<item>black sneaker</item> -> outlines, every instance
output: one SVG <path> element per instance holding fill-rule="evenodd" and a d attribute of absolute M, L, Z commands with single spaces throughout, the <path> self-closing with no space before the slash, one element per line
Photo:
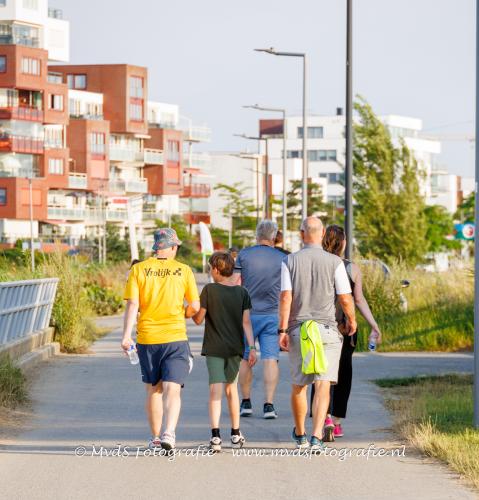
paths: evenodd
<path fill-rule="evenodd" d="M 252 415 L 252 408 L 251 401 L 248 399 L 243 399 L 241 403 L 240 410 L 240 416 L 244 417 L 248 417 Z"/>
<path fill-rule="evenodd" d="M 272 403 L 265 403 L 263 413 L 264 411 L 264 419 L 276 419 L 278 416 Z"/>

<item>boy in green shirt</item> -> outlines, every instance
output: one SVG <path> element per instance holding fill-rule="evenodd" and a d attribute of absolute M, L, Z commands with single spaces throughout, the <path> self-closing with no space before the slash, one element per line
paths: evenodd
<path fill-rule="evenodd" d="M 206 319 L 204 339 L 201 354 L 205 356 L 209 375 L 210 392 L 209 405 L 209 411 L 212 434 L 209 447 L 216 452 L 221 451 L 221 441 L 219 425 L 220 421 L 223 386 L 227 399 L 231 422 L 231 442 L 233 447 L 242 447 L 245 439 L 239 428 L 239 400 L 237 384 L 240 363 L 245 349 L 244 340 L 245 335 L 248 346 L 248 362 L 251 367 L 256 363 L 256 353 L 250 317 L 251 301 L 246 289 L 236 284 L 236 279 L 233 275 L 234 269 L 234 258 L 227 252 L 216 252 L 210 257 L 209 262 L 214 283 L 207 284 L 203 289 L 200 298 L 200 310 L 193 318 L 196 324 L 201 324 Z"/>

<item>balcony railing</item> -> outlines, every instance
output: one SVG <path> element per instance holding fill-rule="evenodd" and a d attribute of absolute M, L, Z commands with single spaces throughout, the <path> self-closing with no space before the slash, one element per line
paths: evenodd
<path fill-rule="evenodd" d="M 191 126 L 183 130 L 183 137 L 185 141 L 190 142 L 211 142 L 211 130 L 209 127 L 201 126 Z"/>
<path fill-rule="evenodd" d="M 163 151 L 156 149 L 145 149 L 144 152 L 144 160 L 145 164 L 150 165 L 162 165 L 164 162 L 164 158 Z"/>
<path fill-rule="evenodd" d="M 110 145 L 109 153 L 111 161 L 121 161 L 140 162 L 144 163 L 144 157 L 143 152 L 132 149 L 121 147 L 114 145 Z"/>
<path fill-rule="evenodd" d="M 202 223 L 208 224 L 210 223 L 211 217 L 207 212 L 197 212 L 193 213 L 187 213 L 183 214 L 183 217 L 187 225 L 188 224 L 197 224 L 200 222 L 204 222 Z"/>
<path fill-rule="evenodd" d="M 210 185 L 197 183 L 197 184 L 194 183 L 189 185 L 185 185 L 182 192 L 181 197 L 186 198 L 205 198 L 210 197 L 211 193 L 211 189 Z"/>
<path fill-rule="evenodd" d="M 142 179 L 130 179 L 125 181 L 126 192 L 129 193 L 147 193 L 147 179 L 146 179 L 140 178 Z"/>
<path fill-rule="evenodd" d="M 44 144 L 42 139 L 27 137 L 23 136 L 9 135 L 2 135 L 0 138 L 0 151 L 9 151 L 21 153 L 36 154 L 42 154 L 44 150 Z"/>
<path fill-rule="evenodd" d="M 11 34 L 0 34 L 0 45 L 19 45 L 36 48 L 40 48 L 40 42 L 38 37 L 22 36 L 15 36 Z"/>
<path fill-rule="evenodd" d="M 123 221 L 127 220 L 127 210 L 109 209 L 104 210 L 88 207 L 72 207 L 50 206 L 48 209 L 48 219 L 53 220 L 76 220 L 80 221 L 100 223 L 104 220 L 105 216 L 107 221 Z"/>
<path fill-rule="evenodd" d="M 72 189 L 86 189 L 87 187 L 87 178 L 86 174 L 76 173 L 71 173 L 69 174 L 68 183 L 68 187 Z"/>
<path fill-rule="evenodd" d="M 191 154 L 191 159 L 190 156 L 187 152 L 183 154 L 183 165 L 188 168 L 196 168 L 201 169 L 209 166 L 211 161 L 211 157 L 207 154 L 201 154 L 195 153 Z"/>
<path fill-rule="evenodd" d="M 35 108 L 27 107 L 2 107 L 0 110 L 0 120 L 22 120 L 39 122 L 43 122 L 43 111 Z"/>

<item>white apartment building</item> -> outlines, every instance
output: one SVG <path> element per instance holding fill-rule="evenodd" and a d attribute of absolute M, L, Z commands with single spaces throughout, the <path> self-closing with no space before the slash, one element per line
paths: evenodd
<path fill-rule="evenodd" d="M 48 7 L 48 0 L 0 0 L 0 44 L 18 44 L 47 50 L 51 61 L 64 62 L 69 60 L 70 43 L 69 36 L 69 22 L 62 19 L 62 10 Z"/>
<path fill-rule="evenodd" d="M 345 115 L 339 114 L 332 116 L 323 116 L 313 115 L 308 117 L 308 145 L 309 175 L 311 179 L 319 178 L 327 181 L 322 183 L 325 200 L 341 206 L 344 202 L 345 130 Z M 419 119 L 394 115 L 388 115 L 381 118 L 389 130 L 394 143 L 398 145 L 400 139 L 404 139 L 405 143 L 414 155 L 421 169 L 425 174 L 422 190 L 427 202 L 440 204 L 452 211 L 452 200 L 457 194 L 457 189 L 453 189 L 453 181 L 441 178 L 441 185 L 448 189 L 438 197 L 437 188 L 433 187 L 442 171 L 436 168 L 437 157 L 441 151 L 441 144 L 437 140 L 421 137 L 422 121 Z M 302 174 L 302 117 L 287 117 L 286 122 L 287 152 L 287 169 L 289 179 L 300 179 Z M 281 195 L 283 146 L 282 129 L 278 133 L 260 124 L 260 131 L 264 137 L 268 137 L 269 168 L 273 178 L 273 195 Z M 262 143 L 262 151 L 265 152 L 265 147 Z"/>

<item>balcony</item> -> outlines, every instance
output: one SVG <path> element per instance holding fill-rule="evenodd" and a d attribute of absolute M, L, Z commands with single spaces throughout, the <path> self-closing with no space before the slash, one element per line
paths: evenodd
<path fill-rule="evenodd" d="M 156 149 L 145 149 L 144 152 L 144 160 L 145 164 L 150 165 L 163 165 L 164 163 L 164 158 L 163 151 Z"/>
<path fill-rule="evenodd" d="M 183 166 L 187 168 L 198 169 L 207 168 L 210 164 L 211 158 L 208 154 L 204 154 L 194 153 L 190 155 L 187 153 L 183 153 Z"/>
<path fill-rule="evenodd" d="M 0 151 L 8 151 L 20 153 L 35 154 L 43 154 L 44 150 L 44 144 L 42 139 L 34 138 L 30 137 L 10 135 L 7 134 L 0 136 Z"/>
<path fill-rule="evenodd" d="M 202 222 L 206 224 L 210 224 L 211 217 L 209 216 L 211 215 L 206 212 L 197 212 L 193 213 L 187 213 L 183 214 L 183 217 L 187 225 L 188 224 L 197 224 L 200 222 Z"/>
<path fill-rule="evenodd" d="M 35 108 L 27 107 L 4 107 L 0 109 L 0 120 L 21 120 L 38 122 L 42 123 L 44 115 L 43 111 Z"/>
<path fill-rule="evenodd" d="M 189 142 L 211 142 L 211 128 L 204 126 L 191 126 L 183 129 L 183 137 L 184 141 Z"/>
<path fill-rule="evenodd" d="M 48 209 L 48 219 L 53 220 L 83 221 L 89 223 L 95 223 L 99 224 L 103 223 L 106 215 L 106 221 L 118 222 L 119 221 L 127 221 L 127 210 L 110 209 L 102 210 L 97 208 L 87 207 L 73 207 L 49 206 Z"/>
<path fill-rule="evenodd" d="M 48 206 L 48 219 L 59 220 L 78 220 L 82 221 L 86 220 L 90 210 L 86 208 L 80 207 L 75 207 L 71 208 L 56 206 Z"/>
<path fill-rule="evenodd" d="M 109 153 L 110 155 L 110 161 L 129 162 L 139 162 L 144 163 L 144 155 L 142 151 L 121 147 L 114 145 L 110 145 Z"/>
<path fill-rule="evenodd" d="M 131 179 L 126 180 L 122 179 L 113 179 L 109 181 L 109 190 L 115 193 L 147 193 L 147 179 L 141 178 Z"/>
<path fill-rule="evenodd" d="M 10 34 L 6 34 L 3 32 L 0 36 L 0 45 L 20 45 L 35 48 L 40 48 L 40 41 L 38 37 L 26 36 L 22 36 Z"/>
<path fill-rule="evenodd" d="M 68 179 L 68 187 L 71 189 L 87 189 L 87 178 L 86 174 L 76 173 L 70 173 Z"/>
<path fill-rule="evenodd" d="M 183 191 L 181 195 L 182 198 L 206 198 L 210 197 L 211 193 L 211 187 L 207 184 L 194 183 L 192 184 L 184 186 Z"/>

